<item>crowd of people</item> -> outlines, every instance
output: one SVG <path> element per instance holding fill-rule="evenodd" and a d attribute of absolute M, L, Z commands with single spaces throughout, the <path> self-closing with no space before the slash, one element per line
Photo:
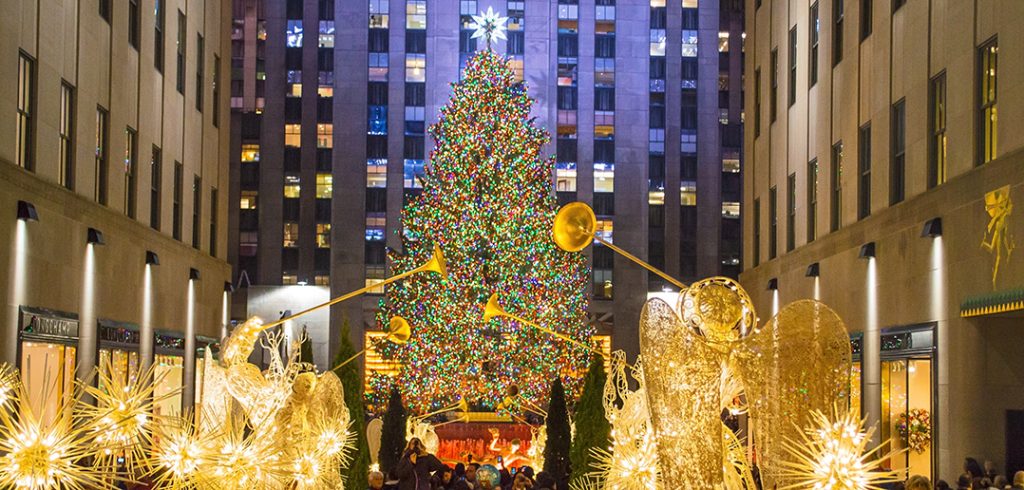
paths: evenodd
<path fill-rule="evenodd" d="M 481 466 L 478 462 L 459 463 L 451 467 L 427 452 L 423 443 L 417 438 L 412 438 L 408 443 L 404 452 L 396 467 L 389 475 L 376 471 L 369 473 L 369 490 L 559 490 L 553 477 L 545 472 L 535 473 L 534 469 L 528 466 L 498 469 L 498 477 L 495 481 L 490 475 L 478 475 Z"/>
<path fill-rule="evenodd" d="M 890 487 L 893 490 L 1024 490 L 1024 471 L 1017 471 L 1013 476 L 1012 482 L 1005 476 L 999 473 L 994 463 L 986 460 L 983 466 L 975 458 L 967 457 L 964 463 L 963 472 L 957 479 L 954 487 L 944 480 L 937 480 L 933 487 L 928 478 L 918 475 L 912 476 L 904 483 L 898 483 Z"/>
<path fill-rule="evenodd" d="M 559 490 L 553 477 L 544 471 L 536 473 L 529 465 L 511 469 L 500 468 L 496 479 L 491 475 L 478 475 L 481 466 L 478 462 L 458 463 L 453 468 L 427 452 L 423 443 L 417 438 L 413 438 L 409 442 L 398 464 L 388 479 L 379 470 L 369 474 L 369 490 Z M 952 486 L 944 480 L 938 480 L 933 484 L 927 477 L 915 475 L 902 482 L 891 485 L 889 490 L 1024 490 L 1024 470 L 1014 473 L 1012 481 L 999 473 L 992 461 L 985 461 L 983 466 L 974 458 L 967 457 L 964 462 L 963 473 Z"/>

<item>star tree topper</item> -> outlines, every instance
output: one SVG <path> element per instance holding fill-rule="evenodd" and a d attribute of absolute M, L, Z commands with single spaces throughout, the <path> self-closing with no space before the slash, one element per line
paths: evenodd
<path fill-rule="evenodd" d="M 470 38 L 484 38 L 489 49 L 493 39 L 499 39 L 503 40 L 507 39 L 505 32 L 506 28 L 505 24 L 508 20 L 508 17 L 503 17 L 495 11 L 489 6 L 486 12 L 481 15 L 472 15 L 473 21 L 468 27 L 476 30 Z"/>

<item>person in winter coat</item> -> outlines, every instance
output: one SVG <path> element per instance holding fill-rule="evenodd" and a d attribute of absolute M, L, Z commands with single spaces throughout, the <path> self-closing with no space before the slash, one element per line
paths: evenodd
<path fill-rule="evenodd" d="M 425 446 L 419 438 L 411 438 L 396 468 L 395 472 L 399 479 L 398 490 L 431 490 L 430 473 L 442 470 L 446 467 L 439 459 L 427 452 Z"/>

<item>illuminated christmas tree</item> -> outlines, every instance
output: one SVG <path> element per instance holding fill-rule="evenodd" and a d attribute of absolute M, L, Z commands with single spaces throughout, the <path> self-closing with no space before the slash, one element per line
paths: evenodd
<path fill-rule="evenodd" d="M 546 402 L 547 388 L 554 377 L 561 377 L 570 396 L 577 395 L 590 355 L 585 349 L 503 316 L 483 322 L 483 306 L 494 292 L 504 310 L 588 345 L 593 329 L 586 324 L 585 309 L 588 272 L 582 255 L 562 252 L 552 240 L 551 226 L 558 206 L 552 191 L 553 159 L 541 155 L 541 147 L 550 140 L 546 131 L 535 126 L 530 115 L 531 101 L 523 84 L 516 81 L 508 60 L 487 48 L 468 61 L 463 81 L 453 84 L 453 96 L 440 113 L 440 121 L 429 129 L 436 142 L 422 181 L 423 192 L 405 206 L 402 214 L 404 251 L 390 253 L 393 274 L 409 271 L 427 260 L 436 244 L 445 254 L 449 275 L 445 281 L 417 275 L 389 287 L 377 318 L 382 326 L 394 315 L 404 316 L 413 326 L 413 338 L 402 346 L 390 345 L 382 349 L 382 356 L 403 363 L 397 383 L 410 410 L 419 413 L 449 405 L 461 398 L 484 408 L 496 408 L 513 386 L 519 387 L 519 395 L 535 403 Z M 378 374 L 372 381 L 376 394 L 386 393 L 392 381 Z"/>

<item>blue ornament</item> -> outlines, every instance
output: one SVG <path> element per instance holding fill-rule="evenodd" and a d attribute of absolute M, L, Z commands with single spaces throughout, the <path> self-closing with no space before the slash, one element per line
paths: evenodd
<path fill-rule="evenodd" d="M 489 481 L 492 487 L 500 484 L 500 473 L 496 467 L 492 465 L 483 465 L 477 469 L 476 477 L 478 481 Z"/>

